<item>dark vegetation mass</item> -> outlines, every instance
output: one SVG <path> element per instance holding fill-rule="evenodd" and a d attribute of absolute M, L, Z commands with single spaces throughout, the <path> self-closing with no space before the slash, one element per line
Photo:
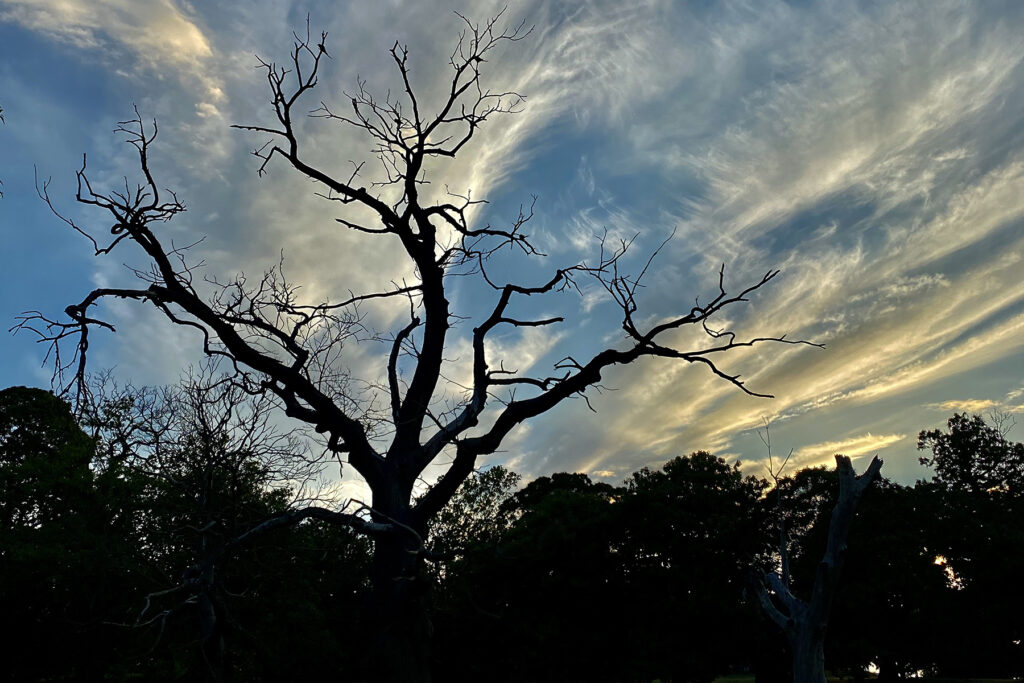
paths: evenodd
<path fill-rule="evenodd" d="M 0 391 L 0 595 L 5 669 L 11 680 L 376 680 L 366 600 L 373 540 L 312 517 L 239 541 L 239 533 L 294 506 L 296 472 L 281 469 L 302 453 L 300 439 L 274 429 L 259 401 L 212 381 L 194 381 L 172 389 L 105 391 L 77 419 L 65 402 L 42 390 L 17 387 Z M 808 468 L 779 479 L 777 498 L 768 483 L 707 452 L 696 452 L 630 475 L 620 487 L 594 481 L 584 474 L 560 473 L 521 485 L 520 476 L 499 465 L 473 474 L 431 524 L 430 560 L 418 582 L 430 616 L 430 665 L 436 681 L 706 681 L 730 673 L 750 672 L 760 680 L 789 680 L 785 639 L 761 614 L 750 577 L 778 566 L 778 501 L 788 532 L 793 591 L 806 593 L 822 556 L 838 488 L 835 470 Z M 1024 597 L 1016 590 L 1024 548 L 1024 448 L 977 416 L 953 415 L 946 429 L 921 433 L 919 443 L 935 476 L 910 487 L 883 480 L 866 492 L 850 532 L 849 552 L 830 621 L 826 657 L 832 673 L 862 678 L 872 662 L 886 680 L 912 675 L 1021 677 Z"/>

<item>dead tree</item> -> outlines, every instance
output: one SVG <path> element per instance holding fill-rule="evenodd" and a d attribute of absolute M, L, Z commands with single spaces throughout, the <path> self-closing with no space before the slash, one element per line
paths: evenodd
<path fill-rule="evenodd" d="M 65 310 L 66 320 L 29 311 L 19 325 L 52 346 L 58 383 L 69 389 L 84 373 L 90 331 L 115 327 L 91 311 L 107 299 L 127 299 L 154 306 L 172 323 L 196 329 L 206 354 L 227 359 L 238 383 L 250 392 L 274 394 L 288 416 L 311 426 L 324 437 L 326 448 L 358 471 L 373 492 L 368 515 L 322 509 L 299 509 L 266 524 L 292 523 L 311 515 L 374 535 L 372 611 L 382 680 L 428 680 L 425 591 L 419 568 L 424 556 L 428 520 L 446 504 L 483 455 L 494 453 L 517 426 L 598 385 L 606 369 L 652 356 L 700 365 L 750 395 L 771 397 L 745 387 L 739 376 L 721 369 L 718 359 L 730 350 L 764 343 L 811 344 L 778 336 L 744 338 L 712 326 L 717 314 L 742 302 L 778 275 L 774 269 L 732 295 L 725 290 L 724 267 L 718 272 L 717 291 L 707 300 L 649 324 L 638 316 L 637 291 L 654 255 L 636 276 L 619 270 L 629 243 L 600 240 L 594 260 L 554 269 L 546 280 L 533 284 L 497 282 L 487 266 L 502 246 L 542 258 L 524 229 L 533 211 L 523 209 L 507 228 L 473 224 L 472 213 L 479 200 L 453 194 L 433 202 L 424 193 L 425 164 L 437 165 L 467 150 L 478 129 L 493 116 L 518 112 L 524 99 L 516 93 L 486 89 L 480 71 L 498 45 L 520 41 L 530 33 L 523 23 L 500 30 L 501 15 L 479 26 L 460 16 L 464 25 L 449 61 L 451 74 L 436 110 L 428 111 L 412 85 L 407 48 L 396 43 L 389 52 L 404 87 L 378 99 L 361 80 L 342 111 L 321 102 L 307 115 L 350 128 L 369 138 L 382 171 L 377 181 L 361 183 L 362 164 L 342 175 L 309 161 L 295 122 L 317 81 L 328 36 L 297 35 L 286 67 L 260 60 L 271 92 L 272 124 L 235 126 L 270 139 L 254 151 L 261 176 L 272 162 L 287 166 L 320 186 L 319 196 L 348 212 L 335 220 L 369 239 L 397 239 L 415 278 L 386 290 L 350 294 L 338 301 L 305 302 L 277 266 L 255 285 L 243 279 L 199 281 L 187 248 L 168 246 L 158 227 L 186 210 L 175 194 L 163 194 L 150 171 L 149 154 L 157 130 L 138 115 L 117 128 L 137 151 L 144 180 L 135 187 L 104 193 L 91 187 L 84 166 L 78 173 L 78 201 L 106 213 L 113 226 L 105 237 L 65 218 L 70 227 L 88 238 L 97 256 L 108 254 L 125 241 L 135 242 L 151 259 L 150 269 L 134 271 L 142 284 L 133 288 L 98 288 Z M 577 288 L 580 278 L 594 278 L 620 308 L 623 342 L 585 359 L 564 358 L 549 376 L 537 377 L 488 364 L 488 339 L 497 328 L 553 326 L 564 319 L 516 317 L 509 311 L 512 302 Z M 446 295 L 454 277 L 470 276 L 495 292 L 493 308 L 472 328 L 471 386 L 447 403 L 442 367 L 456 317 Z M 374 401 L 364 392 L 377 378 L 356 384 L 343 363 L 342 344 L 382 342 L 391 345 L 379 384 L 382 401 Z M 388 334 L 367 331 L 360 308 L 370 302 L 395 301 L 411 310 L 406 321 Z M 673 347 L 668 338 L 691 326 L 706 333 L 705 343 L 686 349 Z M 430 464 L 446 463 L 446 471 L 415 500 L 412 489 Z"/>
<path fill-rule="evenodd" d="M 810 598 L 806 601 L 793 595 L 789 587 L 786 537 L 782 537 L 783 577 L 773 572 L 766 573 L 756 585 L 761 605 L 769 618 L 783 630 L 791 650 L 794 683 L 825 683 L 824 645 L 830 613 L 846 553 L 850 526 L 861 496 L 879 476 L 882 461 L 875 456 L 862 475 L 856 476 L 848 456 L 835 455 L 840 484 L 839 497 L 831 516 L 825 553 L 818 565 Z"/>

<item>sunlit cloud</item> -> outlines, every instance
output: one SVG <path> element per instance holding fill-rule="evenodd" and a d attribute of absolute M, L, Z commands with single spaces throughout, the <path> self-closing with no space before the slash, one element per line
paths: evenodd
<path fill-rule="evenodd" d="M 954 413 L 982 414 L 1001 406 L 1000 402 L 989 399 L 964 399 L 945 401 L 929 405 L 928 407 L 947 413 Z"/>
<path fill-rule="evenodd" d="M 927 424 L 842 424 L 839 441 L 815 431 L 823 417 L 868 410 L 891 415 L 914 408 L 914 420 L 970 408 L 1021 412 L 1019 378 L 995 377 L 997 368 L 1024 353 L 1024 137 L 1013 113 L 1024 105 L 1024 17 L 1020 9 L 954 2 L 865 6 L 848 3 L 723 2 L 700 7 L 668 2 L 535 2 L 509 8 L 507 19 L 535 26 L 527 40 L 503 47 L 485 66 L 485 85 L 524 94 L 523 112 L 490 119 L 464 154 L 429 165 L 424 192 L 437 198 L 449 191 L 495 201 L 475 209 L 474 220 L 505 224 L 537 194 L 536 217 L 526 228 L 548 260 L 498 256 L 488 267 L 496 279 L 543 282 L 555 269 L 594 257 L 598 237 L 636 241 L 622 267 L 637 269 L 664 238 L 676 231 L 643 283 L 636 320 L 651 325 L 712 296 L 721 264 L 731 291 L 778 267 L 783 274 L 718 323 L 744 336 L 779 335 L 825 343 L 828 349 L 767 345 L 722 356 L 721 367 L 775 400 L 757 399 L 699 367 L 659 359 L 605 372 L 602 390 L 586 393 L 597 416 L 579 399 L 514 432 L 492 462 L 507 462 L 530 477 L 564 468 L 609 479 L 699 448 L 759 461 L 765 453 L 739 445 L 766 417 L 789 434 L 802 463 L 827 464 L 834 451 L 854 456 L 905 446 L 898 440 Z M 197 250 L 212 275 L 260 274 L 284 255 L 285 271 L 307 303 L 385 288 L 415 277 L 397 242 L 347 230 L 334 221 L 341 207 L 313 196 L 316 189 L 277 160 L 262 179 L 247 152 L 266 138 L 225 129 L 228 123 L 266 124 L 274 116 L 253 54 L 280 62 L 287 58 L 291 29 L 304 30 L 305 3 L 255 2 L 226 11 L 168 0 L 0 0 L 0 20 L 59 42 L 72 60 L 115 59 L 119 67 L 104 76 L 138 90 L 145 116 L 159 116 L 163 132 L 153 155 L 191 210 L 162 233 L 181 243 L 209 234 Z M 410 4 L 398 21 L 388 5 L 339 7 L 310 18 L 331 32 L 320 85 L 308 105 L 344 105 L 358 75 L 379 95 L 401 86 L 385 52 L 396 39 L 409 45 L 415 85 L 424 94 L 444 91 L 460 20 L 435 2 Z M 544 378 L 566 354 L 583 359 L 607 345 L 623 344 L 619 312 L 599 284 L 582 279 L 581 295 L 522 302 L 523 316 L 565 315 L 564 325 L 495 335 L 488 361 Z M 97 354 L 154 377 L 179 370 L 195 341 L 126 306 L 112 309 L 122 332 Z M 301 120 L 302 156 L 334 175 L 348 176 L 353 163 L 369 159 L 359 182 L 378 180 L 370 143 L 334 121 Z M 453 313 L 475 317 L 454 325 L 440 400 L 459 400 L 471 379 L 468 335 L 492 300 L 468 278 L 454 278 L 450 290 Z M 380 383 L 385 342 L 367 342 L 345 349 L 348 368 L 371 384 Z M 100 179 L 115 183 L 135 162 L 119 148 L 109 153 L 107 127 L 93 135 L 104 153 L 89 157 Z M 409 317 L 408 300 L 364 307 L 365 323 L 382 339 Z M 95 270 L 107 284 L 126 281 L 120 258 Z M 701 343 L 701 335 L 683 332 L 671 340 L 685 349 Z M 498 12 L 503 4 L 489 1 L 472 8 L 476 19 Z M 935 392 L 911 407 L 908 397 Z"/>
<path fill-rule="evenodd" d="M 142 57 L 156 53 L 170 61 L 187 62 L 211 55 L 209 42 L 198 27 L 170 0 L 91 0 L 87 2 L 72 0 L 4 0 L 1 17 L 7 21 L 15 21 L 32 30 L 36 30 L 79 47 L 100 48 L 111 38 L 130 46 Z"/>
<path fill-rule="evenodd" d="M 168 66 L 181 70 L 184 77 L 197 77 L 202 84 L 201 100 L 195 106 L 205 116 L 216 115 L 216 103 L 225 96 L 218 81 L 205 70 L 203 62 L 214 53 L 210 41 L 195 21 L 194 13 L 172 0 L 1 0 L 0 5 L 0 21 L 13 22 L 79 48 L 106 54 L 120 68 L 130 70 L 132 62 L 147 70 L 149 75 L 162 74 Z"/>
<path fill-rule="evenodd" d="M 633 431 L 644 434 L 648 449 L 700 448 L 728 444 L 731 435 L 757 426 L 760 413 L 785 419 L 840 404 L 880 401 L 983 367 L 1020 351 L 1020 240 L 1014 240 L 983 263 L 941 262 L 953 254 L 994 235 L 1011 235 L 1024 212 L 1020 151 L 1012 150 L 1001 163 L 986 168 L 981 155 L 997 132 L 974 128 L 1004 97 L 1019 97 L 1020 39 L 997 27 L 983 50 L 967 52 L 958 48 L 945 69 L 927 73 L 936 40 L 951 47 L 965 44 L 973 16 L 958 16 L 953 31 L 938 35 L 939 23 L 913 22 L 894 6 L 905 40 L 897 47 L 922 63 L 909 69 L 926 77 L 896 97 L 892 86 L 903 78 L 878 61 L 877 50 L 856 50 L 879 29 L 868 17 L 848 16 L 852 36 L 835 43 L 795 43 L 788 52 L 793 70 L 808 76 L 760 91 L 748 120 L 727 129 L 704 153 L 676 160 L 682 168 L 688 164 L 707 180 L 711 192 L 687 205 L 680 233 L 686 249 L 698 243 L 711 258 L 770 265 L 772 257 L 748 245 L 755 238 L 798 240 L 773 255 L 784 271 L 784 280 L 770 290 L 744 323 L 828 343 L 830 349 L 822 354 L 766 352 L 722 361 L 779 397 L 768 407 L 754 408 L 744 396 L 718 403 L 729 395 L 693 373 L 672 394 L 659 389 L 668 373 L 663 367 L 630 368 L 622 382 L 651 397 L 641 405 L 657 408 L 628 410 Z M 810 207 L 824 205 L 836 216 L 848 215 L 845 203 L 870 209 L 852 223 L 827 216 L 804 237 L 802 225 L 789 225 Z M 654 154 L 670 155 L 676 147 L 663 139 Z M 831 52 L 818 74 L 821 49 Z M 617 427 L 607 438 L 620 439 Z"/>
<path fill-rule="evenodd" d="M 787 467 L 793 471 L 800 468 L 834 464 L 833 456 L 838 454 L 853 458 L 875 453 L 882 450 L 907 438 L 906 434 L 898 434 L 876 435 L 869 433 L 856 437 L 804 446 L 793 451 Z"/>
<path fill-rule="evenodd" d="M 995 416 L 1020 414 L 1024 412 L 1024 403 L 1018 403 L 1019 399 L 1024 395 L 1024 390 L 1016 389 L 1007 393 L 1004 399 L 978 399 L 974 398 L 962 399 L 955 399 L 926 405 L 929 408 L 946 414 L 953 413 L 965 413 L 973 415 L 981 415 L 986 418 Z"/>

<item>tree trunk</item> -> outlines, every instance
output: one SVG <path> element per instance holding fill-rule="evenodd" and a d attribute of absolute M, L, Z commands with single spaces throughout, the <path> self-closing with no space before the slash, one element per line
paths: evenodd
<path fill-rule="evenodd" d="M 824 652 L 825 630 L 821 629 L 800 628 L 795 630 L 790 638 L 793 666 L 793 683 L 826 683 Z"/>
<path fill-rule="evenodd" d="M 810 600 L 804 601 L 792 594 L 787 584 L 778 574 L 770 573 L 755 584 L 761 604 L 766 613 L 786 634 L 792 653 L 794 683 L 825 683 L 824 642 L 830 612 L 845 558 L 850 527 L 858 502 L 865 491 L 878 477 L 882 462 L 876 455 L 862 476 L 856 476 L 849 458 L 841 455 L 835 455 L 840 484 L 839 497 L 831 515 L 826 551 L 818 566 Z M 785 558 L 785 542 L 783 538 L 782 553 Z"/>
<path fill-rule="evenodd" d="M 431 679 L 429 651 L 431 628 L 427 608 L 429 587 L 422 571 L 419 544 L 412 534 L 400 534 L 382 535 L 374 539 L 374 552 L 371 573 L 371 589 L 368 602 L 370 631 L 368 635 L 370 659 L 368 666 L 370 680 L 385 683 L 429 683 Z M 399 519 L 405 515 L 399 514 L 392 516 Z M 419 529 L 413 529 L 418 533 L 424 533 Z"/>

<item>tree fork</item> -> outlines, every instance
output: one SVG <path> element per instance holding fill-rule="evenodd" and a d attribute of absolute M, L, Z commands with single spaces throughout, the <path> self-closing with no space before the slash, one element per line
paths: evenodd
<path fill-rule="evenodd" d="M 774 572 L 765 574 L 755 585 L 762 608 L 770 619 L 784 631 L 791 650 L 794 683 L 826 683 L 824 647 L 829 617 L 845 559 L 850 526 L 860 499 L 864 493 L 878 478 L 883 461 L 875 455 L 863 474 L 856 476 L 849 456 L 835 455 L 839 480 L 839 498 L 831 514 L 826 550 L 822 559 L 818 564 L 810 599 L 805 601 L 792 594 L 786 581 Z M 783 540 L 782 553 L 786 553 Z"/>

